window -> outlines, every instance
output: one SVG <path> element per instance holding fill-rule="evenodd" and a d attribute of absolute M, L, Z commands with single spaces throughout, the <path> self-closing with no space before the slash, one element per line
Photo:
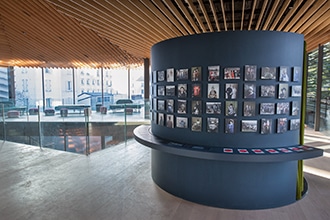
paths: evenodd
<path fill-rule="evenodd" d="M 84 85 L 84 79 L 81 79 L 81 85 Z"/>
<path fill-rule="evenodd" d="M 24 92 L 28 92 L 28 79 L 22 79 L 22 91 Z"/>
<path fill-rule="evenodd" d="M 45 80 L 45 91 L 47 92 L 51 92 L 51 80 L 47 79 L 49 80 Z"/>
<path fill-rule="evenodd" d="M 67 81 L 67 90 L 70 91 L 72 90 L 71 85 L 71 81 Z"/>
<path fill-rule="evenodd" d="M 89 85 L 90 85 L 90 79 L 87 79 L 86 84 Z"/>

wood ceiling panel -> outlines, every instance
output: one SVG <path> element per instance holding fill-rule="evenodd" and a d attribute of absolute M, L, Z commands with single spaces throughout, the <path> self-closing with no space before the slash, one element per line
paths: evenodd
<path fill-rule="evenodd" d="M 329 29 L 330 23 L 330 1 L 324 0 L 236 0 L 126 0 L 29 0 L 0 1 L 0 65 L 41 66 L 78 67 L 89 66 L 109 68 L 113 67 L 143 64 L 143 58 L 149 58 L 152 45 L 166 39 L 188 35 L 210 32 L 233 30 L 261 30 L 288 31 L 304 34 L 308 50 L 315 49 L 318 45 L 330 41 Z"/>

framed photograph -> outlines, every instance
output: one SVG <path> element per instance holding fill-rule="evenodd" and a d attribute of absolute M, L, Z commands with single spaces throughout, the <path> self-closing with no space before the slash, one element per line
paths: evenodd
<path fill-rule="evenodd" d="M 176 79 L 179 80 L 188 80 L 188 69 L 178 69 L 176 72 Z"/>
<path fill-rule="evenodd" d="M 258 128 L 257 123 L 258 125 L 257 120 L 242 120 L 241 123 L 241 132 L 257 132 L 258 129 L 256 128 Z"/>
<path fill-rule="evenodd" d="M 153 83 L 156 83 L 157 81 L 157 71 L 153 71 L 152 74 L 152 79 Z"/>
<path fill-rule="evenodd" d="M 218 118 L 210 117 L 208 118 L 207 119 L 207 132 L 214 133 L 218 133 L 219 120 Z"/>
<path fill-rule="evenodd" d="M 174 115 L 168 114 L 166 116 L 166 127 L 170 128 L 174 128 Z"/>
<path fill-rule="evenodd" d="M 237 116 L 237 109 L 238 105 L 237 101 L 227 101 L 225 102 L 226 104 L 226 116 Z"/>
<path fill-rule="evenodd" d="M 280 84 L 279 85 L 278 94 L 278 98 L 280 99 L 284 99 L 288 98 L 288 84 L 282 83 Z"/>
<path fill-rule="evenodd" d="M 192 103 L 192 107 L 191 105 L 192 109 L 192 112 L 190 112 L 194 115 L 201 115 L 202 113 L 202 103 L 201 105 L 202 101 L 200 100 L 193 100 Z"/>
<path fill-rule="evenodd" d="M 263 134 L 268 134 L 272 133 L 272 119 L 261 119 L 261 128 L 260 133 Z"/>
<path fill-rule="evenodd" d="M 202 131 L 202 118 L 200 117 L 192 117 L 191 122 L 191 130 L 194 131 Z"/>
<path fill-rule="evenodd" d="M 174 100 L 172 99 L 167 99 L 166 102 L 166 111 L 169 113 L 173 113 L 174 111 Z"/>
<path fill-rule="evenodd" d="M 235 99 L 237 98 L 237 94 L 238 84 L 236 83 L 226 83 L 225 86 L 225 99 Z"/>
<path fill-rule="evenodd" d="M 158 113 L 158 125 L 164 126 L 164 114 L 162 113 Z"/>
<path fill-rule="evenodd" d="M 244 105 L 243 112 L 243 116 L 248 117 L 256 116 L 255 115 L 256 110 L 255 112 L 256 105 L 255 102 L 244 102 L 243 105 Z"/>
<path fill-rule="evenodd" d="M 236 133 L 237 122 L 236 119 L 225 119 L 225 133 L 232 134 Z"/>
<path fill-rule="evenodd" d="M 295 115 L 300 115 L 300 102 L 298 101 L 293 101 L 292 104 L 291 111 L 291 115 L 297 116 Z"/>
<path fill-rule="evenodd" d="M 291 88 L 291 96 L 294 97 L 301 97 L 301 92 L 302 88 L 301 85 L 293 85 Z"/>
<path fill-rule="evenodd" d="M 281 103 L 277 103 L 276 114 L 289 114 L 290 112 L 290 103 L 288 102 L 279 102 Z"/>
<path fill-rule="evenodd" d="M 185 114 L 187 113 L 186 110 L 187 101 L 185 100 L 178 100 L 177 111 L 177 113 L 181 114 Z"/>
<path fill-rule="evenodd" d="M 260 97 L 270 97 L 275 98 L 275 85 L 261 85 L 260 88 Z"/>
<path fill-rule="evenodd" d="M 227 67 L 229 68 L 225 68 L 224 71 L 224 79 L 240 79 L 240 67 Z"/>
<path fill-rule="evenodd" d="M 276 72 L 276 67 L 262 67 L 261 70 L 261 79 L 269 80 L 273 80 L 276 79 L 277 71 Z"/>
<path fill-rule="evenodd" d="M 174 82 L 174 68 L 170 68 L 166 70 L 166 76 L 167 82 Z"/>
<path fill-rule="evenodd" d="M 275 103 L 260 103 L 260 115 L 273 115 L 275 112 Z"/>
<path fill-rule="evenodd" d="M 201 81 L 202 79 L 202 68 L 200 67 L 192 67 L 191 70 L 191 81 Z"/>
<path fill-rule="evenodd" d="M 288 129 L 287 118 L 278 118 L 277 121 L 277 133 L 285 133 L 287 130 Z"/>
<path fill-rule="evenodd" d="M 256 97 L 256 87 L 255 83 L 245 83 L 244 86 L 244 98 L 249 99 L 255 99 Z"/>
<path fill-rule="evenodd" d="M 176 127 L 179 128 L 188 128 L 188 118 L 186 117 L 176 117 Z"/>
<path fill-rule="evenodd" d="M 256 81 L 257 75 L 257 66 L 255 65 L 245 65 L 245 71 L 244 80 L 247 81 Z"/>
<path fill-rule="evenodd" d="M 208 86 L 208 98 L 211 99 L 218 99 L 219 97 L 219 84 L 215 83 L 209 83 Z"/>
<path fill-rule="evenodd" d="M 198 98 L 202 97 L 202 91 L 201 84 L 192 84 L 192 97 L 194 98 Z"/>
<path fill-rule="evenodd" d="M 291 68 L 282 66 L 280 67 L 279 76 L 279 81 L 288 82 L 289 82 L 291 78 L 291 74 L 290 69 Z"/>
<path fill-rule="evenodd" d="M 186 98 L 187 96 L 187 84 L 178 84 L 177 89 L 178 87 L 177 96 L 179 98 Z"/>
<path fill-rule="evenodd" d="M 164 96 L 165 94 L 165 86 L 158 86 L 157 89 L 157 96 Z"/>
<path fill-rule="evenodd" d="M 157 105 L 157 110 L 160 111 L 164 111 L 165 109 L 165 100 L 158 100 Z"/>
<path fill-rule="evenodd" d="M 302 71 L 301 67 L 293 67 L 293 79 L 291 79 L 295 82 L 297 82 L 301 80 L 302 75 Z"/>
<path fill-rule="evenodd" d="M 153 110 L 157 110 L 157 100 L 158 99 L 154 98 L 152 100 L 152 108 Z"/>
<path fill-rule="evenodd" d="M 290 122 L 290 130 L 296 130 L 300 129 L 300 119 L 291 119 Z"/>
<path fill-rule="evenodd" d="M 220 66 L 208 66 L 208 81 L 212 82 L 219 81 L 220 77 Z"/>
<path fill-rule="evenodd" d="M 165 89 L 166 96 L 175 96 L 175 86 L 174 85 L 170 85 L 165 87 L 166 91 Z"/>
<path fill-rule="evenodd" d="M 221 114 L 221 102 L 206 102 L 206 114 Z"/>
<path fill-rule="evenodd" d="M 162 70 L 157 72 L 158 82 L 161 82 L 165 80 L 165 72 L 166 71 Z"/>

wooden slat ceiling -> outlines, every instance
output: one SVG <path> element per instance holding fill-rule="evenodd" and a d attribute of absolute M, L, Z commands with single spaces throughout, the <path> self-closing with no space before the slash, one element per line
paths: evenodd
<path fill-rule="evenodd" d="M 149 58 L 152 45 L 165 39 L 208 32 L 251 30 L 264 30 L 294 32 L 304 34 L 307 45 L 307 51 L 313 50 L 319 45 L 330 41 L 330 0 L 181 0 L 0 0 L 0 66 L 52 67 L 101 67 L 108 68 L 141 65 L 144 58 Z"/>

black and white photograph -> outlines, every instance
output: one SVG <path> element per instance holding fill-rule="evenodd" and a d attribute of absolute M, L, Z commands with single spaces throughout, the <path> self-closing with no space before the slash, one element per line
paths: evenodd
<path fill-rule="evenodd" d="M 157 77 L 158 82 L 161 82 L 165 80 L 165 71 L 163 70 L 159 71 L 157 73 L 158 79 Z"/>
<path fill-rule="evenodd" d="M 271 115 L 275 114 L 275 103 L 260 103 L 260 115 Z"/>
<path fill-rule="evenodd" d="M 225 102 L 226 106 L 226 116 L 232 116 L 230 117 L 237 116 L 237 111 L 238 105 L 237 101 L 227 101 Z"/>
<path fill-rule="evenodd" d="M 216 82 L 219 81 L 220 77 L 220 66 L 208 66 L 208 81 L 212 82 Z"/>
<path fill-rule="evenodd" d="M 289 82 L 291 79 L 291 74 L 290 69 L 289 67 L 281 66 L 279 72 L 279 81 Z"/>
<path fill-rule="evenodd" d="M 176 79 L 179 80 L 188 80 L 189 76 L 188 71 L 188 69 L 180 69 L 176 70 Z"/>
<path fill-rule="evenodd" d="M 202 129 L 202 118 L 200 117 L 192 117 L 191 120 L 191 130 L 194 131 L 201 131 Z"/>
<path fill-rule="evenodd" d="M 157 71 L 153 71 L 152 73 L 152 77 L 153 83 L 156 83 L 157 81 Z"/>
<path fill-rule="evenodd" d="M 240 79 L 240 67 L 228 67 L 224 69 L 224 79 Z"/>
<path fill-rule="evenodd" d="M 277 72 L 277 68 L 275 67 L 262 67 L 261 70 L 261 79 L 269 80 L 273 80 L 276 79 Z"/>
<path fill-rule="evenodd" d="M 208 86 L 208 98 L 211 99 L 218 99 L 219 97 L 219 84 L 215 83 L 209 83 Z"/>
<path fill-rule="evenodd" d="M 169 85 L 165 87 L 166 91 L 165 89 L 166 96 L 175 96 L 175 86 L 173 85 Z"/>
<path fill-rule="evenodd" d="M 275 85 L 261 85 L 260 88 L 260 97 L 270 97 L 275 98 Z"/>
<path fill-rule="evenodd" d="M 232 134 L 236 133 L 237 122 L 236 119 L 225 119 L 225 133 Z"/>
<path fill-rule="evenodd" d="M 180 98 L 186 98 L 187 96 L 187 84 L 178 84 L 177 87 L 177 91 L 178 89 L 177 93 L 177 97 Z"/>
<path fill-rule="evenodd" d="M 255 99 L 256 97 L 256 87 L 255 83 L 245 83 L 244 86 L 244 98 L 247 99 Z"/>
<path fill-rule="evenodd" d="M 218 133 L 219 119 L 219 118 L 210 117 L 208 118 L 207 119 L 207 132 L 214 133 Z"/>
<path fill-rule="evenodd" d="M 300 80 L 302 75 L 302 71 L 301 67 L 293 67 L 293 79 L 291 79 L 295 82 L 301 81 Z"/>
<path fill-rule="evenodd" d="M 157 96 L 164 96 L 165 94 L 165 86 L 158 86 L 157 89 Z"/>
<path fill-rule="evenodd" d="M 238 84 L 236 83 L 226 83 L 225 86 L 225 99 L 236 99 L 237 97 Z"/>
<path fill-rule="evenodd" d="M 167 99 L 166 102 L 166 111 L 169 113 L 173 113 L 174 111 L 174 100 L 172 99 Z"/>
<path fill-rule="evenodd" d="M 277 121 L 277 133 L 285 133 L 287 131 L 288 127 L 287 118 L 278 118 Z"/>
<path fill-rule="evenodd" d="M 200 100 L 194 100 L 190 103 L 192 103 L 192 112 L 190 112 L 194 115 L 201 115 L 202 113 L 202 101 Z"/>
<path fill-rule="evenodd" d="M 280 102 L 276 104 L 276 114 L 289 114 L 290 112 L 290 103 L 288 102 Z"/>
<path fill-rule="evenodd" d="M 298 101 L 293 101 L 292 104 L 291 111 L 291 115 L 297 116 L 295 115 L 300 115 L 300 102 Z"/>
<path fill-rule="evenodd" d="M 164 126 L 164 114 L 162 113 L 158 113 L 158 125 Z"/>
<path fill-rule="evenodd" d="M 192 84 L 192 89 L 191 87 L 192 91 L 192 97 L 194 98 L 198 98 L 202 97 L 202 91 L 201 84 Z"/>
<path fill-rule="evenodd" d="M 255 112 L 256 105 L 255 102 L 244 102 L 243 105 L 244 106 L 243 111 L 243 116 L 248 117 L 256 116 L 255 115 L 256 110 Z"/>
<path fill-rule="evenodd" d="M 289 87 L 288 84 L 284 83 L 280 83 L 282 84 L 279 84 L 278 93 L 278 98 L 280 99 L 284 99 L 288 98 L 288 96 L 289 90 L 288 92 Z"/>
<path fill-rule="evenodd" d="M 177 108 L 177 113 L 181 114 L 185 114 L 187 113 L 186 104 L 187 106 L 187 101 L 185 100 L 178 100 L 177 103 L 178 101 Z"/>
<path fill-rule="evenodd" d="M 296 130 L 300 129 L 300 119 L 291 119 L 290 122 L 290 130 Z"/>
<path fill-rule="evenodd" d="M 167 82 L 174 82 L 174 68 L 170 68 L 166 70 L 166 78 Z"/>
<path fill-rule="evenodd" d="M 174 115 L 168 114 L 166 116 L 166 127 L 170 128 L 174 128 Z"/>
<path fill-rule="evenodd" d="M 206 114 L 221 114 L 221 102 L 206 102 Z"/>
<path fill-rule="evenodd" d="M 176 127 L 179 128 L 188 128 L 188 118 L 186 117 L 176 117 Z"/>
<path fill-rule="evenodd" d="M 245 65 L 245 71 L 244 80 L 247 81 L 256 81 L 257 75 L 257 66 L 255 65 Z"/>
<path fill-rule="evenodd" d="M 202 79 L 202 68 L 200 67 L 192 67 L 191 70 L 191 81 L 201 81 Z"/>
<path fill-rule="evenodd" d="M 291 96 L 294 97 L 301 97 L 301 92 L 302 88 L 301 85 L 293 85 L 291 88 Z"/>
<path fill-rule="evenodd" d="M 164 111 L 165 109 L 165 100 L 158 100 L 157 106 L 157 110 L 160 111 Z"/>
<path fill-rule="evenodd" d="M 258 125 L 257 120 L 242 120 L 241 123 L 241 132 L 257 132 L 258 128 Z"/>
<path fill-rule="evenodd" d="M 261 119 L 261 128 L 260 133 L 263 134 L 268 134 L 272 133 L 272 119 Z"/>

